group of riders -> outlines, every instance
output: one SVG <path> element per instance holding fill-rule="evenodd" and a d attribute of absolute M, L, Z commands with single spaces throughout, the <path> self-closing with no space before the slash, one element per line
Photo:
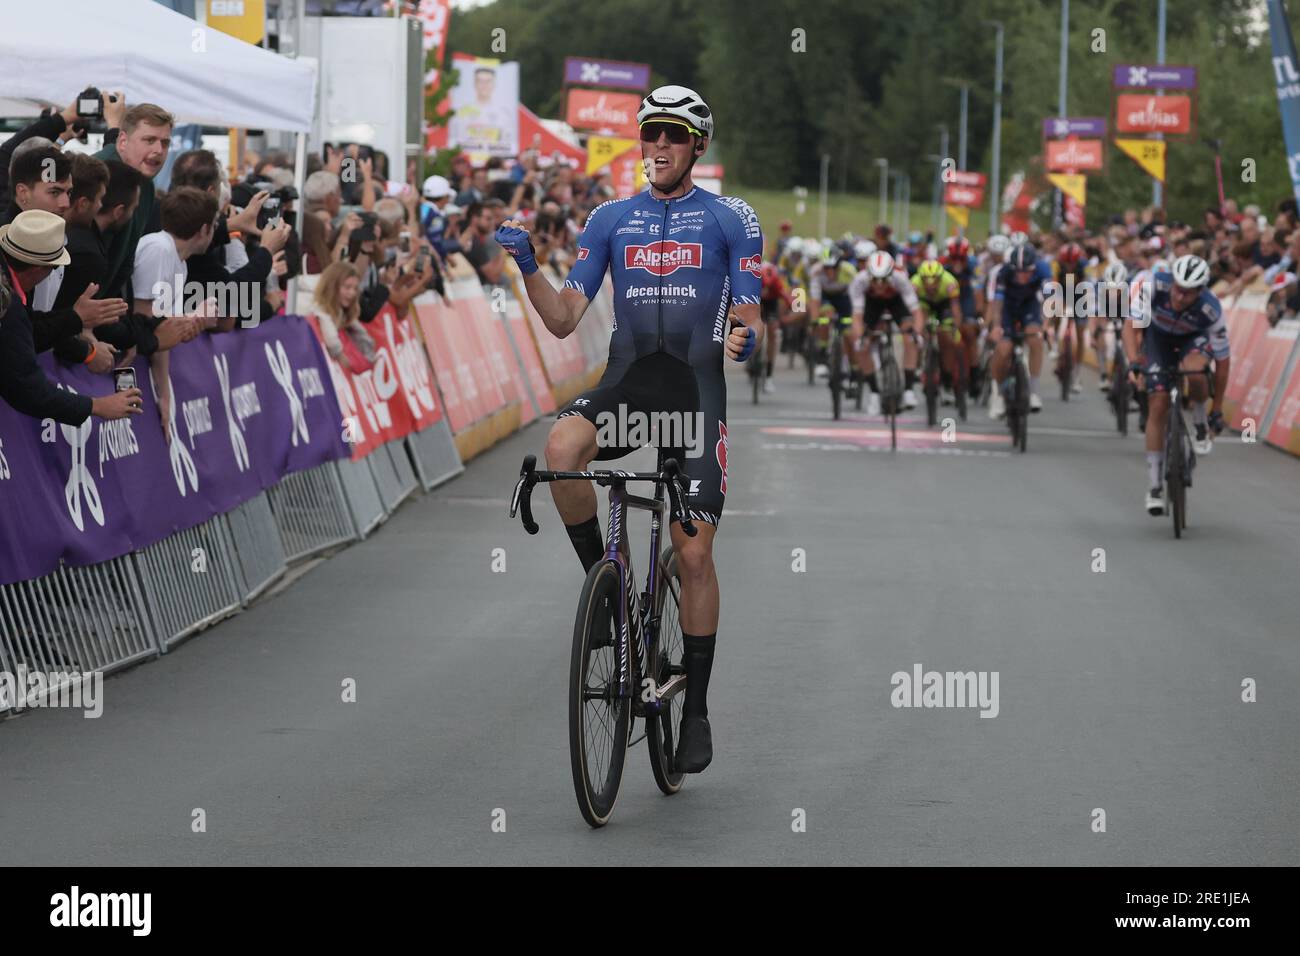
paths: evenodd
<path fill-rule="evenodd" d="M 1022 338 L 1028 355 L 1029 411 L 1042 411 L 1039 383 L 1045 352 L 1054 357 L 1064 391 L 1078 394 L 1086 341 L 1095 352 L 1102 392 L 1113 392 L 1112 368 L 1121 354 L 1131 371 L 1131 392 L 1146 439 L 1149 484 L 1144 506 L 1153 515 L 1163 513 L 1163 439 L 1171 375 L 1176 370 L 1208 373 L 1187 378 L 1186 395 L 1194 425 L 1196 454 L 1206 455 L 1224 424 L 1219 407 L 1207 414 L 1211 378 L 1221 396 L 1227 380 L 1229 351 L 1220 302 L 1209 289 L 1210 266 L 1195 254 L 1167 260 L 1159 248 L 1142 247 L 1131 261 L 1087 255 L 1079 242 L 1055 233 L 1034 240 L 1022 233 L 992 235 L 977 249 L 963 235 L 949 237 L 941 246 L 914 232 L 905 245 L 894 244 L 889 226 L 879 225 L 871 238 L 848 234 L 837 240 L 796 237 L 783 222 L 780 237 L 762 271 L 762 313 L 767 329 L 763 391 L 773 392 L 772 371 L 777 350 L 805 356 L 816 378 L 833 374 L 827 366 L 831 336 L 841 335 L 841 351 L 855 379 L 867 387 L 867 414 L 882 413 L 878 342 L 895 327 L 902 336 L 902 410 L 916 408 L 918 373 L 927 341 L 937 343 L 942 373 L 941 402 L 953 404 L 955 389 L 965 388 L 972 399 L 986 393 L 992 419 L 1006 416 L 1013 334 Z"/>

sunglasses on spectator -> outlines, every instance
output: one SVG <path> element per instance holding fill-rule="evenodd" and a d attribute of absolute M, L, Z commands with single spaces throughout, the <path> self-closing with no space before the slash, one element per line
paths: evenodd
<path fill-rule="evenodd" d="M 692 136 L 703 136 L 698 130 L 682 122 L 671 120 L 654 120 L 643 123 L 640 127 L 640 138 L 642 142 L 654 143 L 658 141 L 661 135 L 666 135 L 670 143 L 674 145 L 683 145 L 688 143 Z"/>

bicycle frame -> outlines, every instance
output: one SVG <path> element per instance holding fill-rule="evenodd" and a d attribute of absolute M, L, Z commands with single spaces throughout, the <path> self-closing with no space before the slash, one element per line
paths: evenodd
<path fill-rule="evenodd" d="M 665 511 L 680 516 L 683 530 L 690 538 L 699 533 L 681 506 L 680 470 L 675 459 L 663 460 L 661 470 L 653 473 L 638 473 L 615 470 L 564 472 L 535 470 L 536 456 L 525 457 L 511 502 L 510 517 L 521 511 L 525 530 L 534 535 L 540 530 L 531 513 L 530 496 L 536 483 L 563 480 L 589 480 L 610 488 L 609 528 L 604 560 L 615 562 L 619 577 L 619 601 L 615 611 L 618 635 L 619 682 L 618 696 L 633 699 L 634 713 L 640 698 L 635 692 L 636 682 L 645 677 L 645 660 L 658 632 L 657 593 L 662 585 L 659 566 L 660 540 Z M 639 595 L 634 591 L 635 576 L 625 530 L 628 507 L 651 512 L 650 562 L 645 591 Z M 628 481 L 655 481 L 655 496 L 651 498 L 629 494 L 625 488 Z M 645 715 L 658 714 L 662 703 L 674 696 L 656 687 L 651 700 L 645 702 Z"/>

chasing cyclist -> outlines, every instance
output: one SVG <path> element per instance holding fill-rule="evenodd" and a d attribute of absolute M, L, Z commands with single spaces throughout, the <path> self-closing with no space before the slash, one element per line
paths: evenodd
<path fill-rule="evenodd" d="M 958 373 L 965 364 L 965 352 L 960 343 L 964 314 L 961 302 L 961 290 L 957 279 L 937 259 L 928 259 L 921 264 L 912 280 L 926 322 L 938 323 L 937 337 L 942 368 L 955 389 L 963 378 Z M 949 396 L 944 395 L 944 404 L 950 404 Z"/>
<path fill-rule="evenodd" d="M 1030 380 L 1030 412 L 1042 411 L 1042 401 L 1038 394 L 1038 384 L 1043 358 L 1042 323 L 1042 297 L 1045 285 L 1051 281 L 1052 275 L 1049 264 L 1038 256 L 1034 247 L 1027 241 L 1013 246 L 1003 267 L 999 270 L 989 320 L 994 335 L 999 337 L 992 364 L 993 378 L 1000 387 L 992 391 L 990 414 L 995 419 L 1003 417 L 1006 408 L 1000 389 L 1010 370 L 1012 345 L 1009 335 L 1018 323 L 1022 328 L 1028 345 Z"/>
<path fill-rule="evenodd" d="M 1137 355 L 1137 327 L 1145 327 L 1144 350 L 1148 412 L 1145 435 L 1149 490 L 1144 503 L 1149 515 L 1163 515 L 1165 506 L 1163 483 L 1167 415 L 1169 411 L 1168 375 L 1178 369 L 1204 373 L 1213 357 L 1216 405 L 1221 404 L 1229 379 L 1230 353 L 1227 331 L 1219 299 L 1208 289 L 1210 270 L 1206 261 L 1194 255 L 1184 255 L 1175 261 L 1170 272 L 1156 271 L 1151 277 L 1149 298 L 1133 305 L 1133 321 L 1124 325 L 1125 348 L 1129 355 Z M 1197 455 L 1208 455 L 1212 449 L 1211 428 L 1216 435 L 1224 430 L 1224 419 L 1218 407 L 1206 417 L 1207 374 L 1188 375 L 1185 391 L 1191 403 L 1195 435 L 1194 449 Z"/>
<path fill-rule="evenodd" d="M 862 338 L 864 327 L 874 338 L 881 320 L 887 313 L 904 335 L 904 363 L 905 389 L 901 403 L 904 409 L 915 408 L 917 403 L 913 388 L 917 376 L 918 352 L 914 330 L 921 327 L 921 311 L 914 287 L 904 271 L 889 252 L 879 249 L 868 257 L 866 269 L 858 274 L 850 284 L 849 291 L 852 310 L 852 331 L 850 341 L 856 343 Z M 881 407 L 877 377 L 875 372 L 874 349 L 868 346 L 856 352 L 860 368 L 870 389 L 868 415 L 879 415 Z M 887 335 L 890 331 L 887 325 L 883 331 Z"/>
<path fill-rule="evenodd" d="M 642 158 L 650 187 L 636 196 L 608 201 L 592 210 L 580 239 L 577 259 L 562 289 L 556 290 L 538 270 L 528 233 L 515 219 L 505 223 L 496 231 L 496 239 L 517 262 L 529 297 L 550 333 L 562 339 L 573 333 L 608 271 L 613 281 L 616 318 L 606 370 L 598 384 L 562 409 L 547 438 L 546 459 L 551 470 L 585 470 L 592 461 L 624 457 L 631 447 L 598 447 L 596 417 L 624 410 L 645 416 L 674 412 L 703 422 L 703 448 L 662 448 L 663 454 L 677 458 L 686 474 L 686 510 L 699 529 L 696 537 L 687 537 L 675 519 L 669 527 L 682 581 L 680 613 L 687 684 L 676 761 L 681 772 L 700 772 L 711 762 L 712 746 L 706 699 L 719 615 L 719 588 L 711 550 L 727 491 L 727 426 L 723 356 L 743 362 L 760 343 L 765 329 L 760 314 L 762 236 L 758 217 L 743 199 L 717 196 L 692 184 L 691 170 L 712 139 L 715 121 L 708 106 L 694 90 L 673 85 L 658 87 L 642 100 L 638 113 Z M 554 500 L 585 571 L 605 556 L 594 488 L 588 482 L 556 482 L 551 485 Z M 738 321 L 728 328 L 729 310 Z"/>

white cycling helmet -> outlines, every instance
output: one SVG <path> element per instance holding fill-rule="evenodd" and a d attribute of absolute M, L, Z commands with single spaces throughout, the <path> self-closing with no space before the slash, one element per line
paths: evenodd
<path fill-rule="evenodd" d="M 868 259 L 878 248 L 875 243 L 869 240 L 859 240 L 854 247 L 855 258 L 862 260 Z"/>
<path fill-rule="evenodd" d="M 1185 289 L 1198 289 L 1206 286 L 1210 278 L 1210 270 L 1208 264 L 1198 256 L 1192 255 L 1186 255 L 1177 259 L 1173 264 L 1172 271 L 1175 283 L 1179 287 Z"/>
<path fill-rule="evenodd" d="M 786 241 L 784 249 L 787 254 L 798 256 L 804 251 L 804 242 L 800 237 L 794 236 Z"/>
<path fill-rule="evenodd" d="M 1126 284 L 1128 277 L 1128 270 L 1122 262 L 1112 262 L 1105 269 L 1103 275 L 1103 281 L 1112 284 Z"/>
<path fill-rule="evenodd" d="M 870 255 L 867 261 L 866 268 L 871 277 L 878 280 L 887 278 L 894 272 L 895 264 L 893 256 L 886 251 L 878 250 Z"/>
<path fill-rule="evenodd" d="M 995 234 L 988 239 L 987 246 L 988 252 L 995 257 L 1000 257 L 1004 256 L 1011 246 L 1011 241 L 1007 236 L 1000 234 Z"/>
<path fill-rule="evenodd" d="M 819 241 L 813 238 L 805 238 L 803 242 L 803 253 L 805 257 L 810 260 L 816 260 L 820 258 L 822 246 Z"/>
<path fill-rule="evenodd" d="M 699 94 L 685 86 L 667 85 L 656 88 L 643 98 L 636 116 L 638 126 L 648 118 L 658 116 L 675 117 L 688 123 L 713 140 L 714 123 L 711 111 Z"/>

